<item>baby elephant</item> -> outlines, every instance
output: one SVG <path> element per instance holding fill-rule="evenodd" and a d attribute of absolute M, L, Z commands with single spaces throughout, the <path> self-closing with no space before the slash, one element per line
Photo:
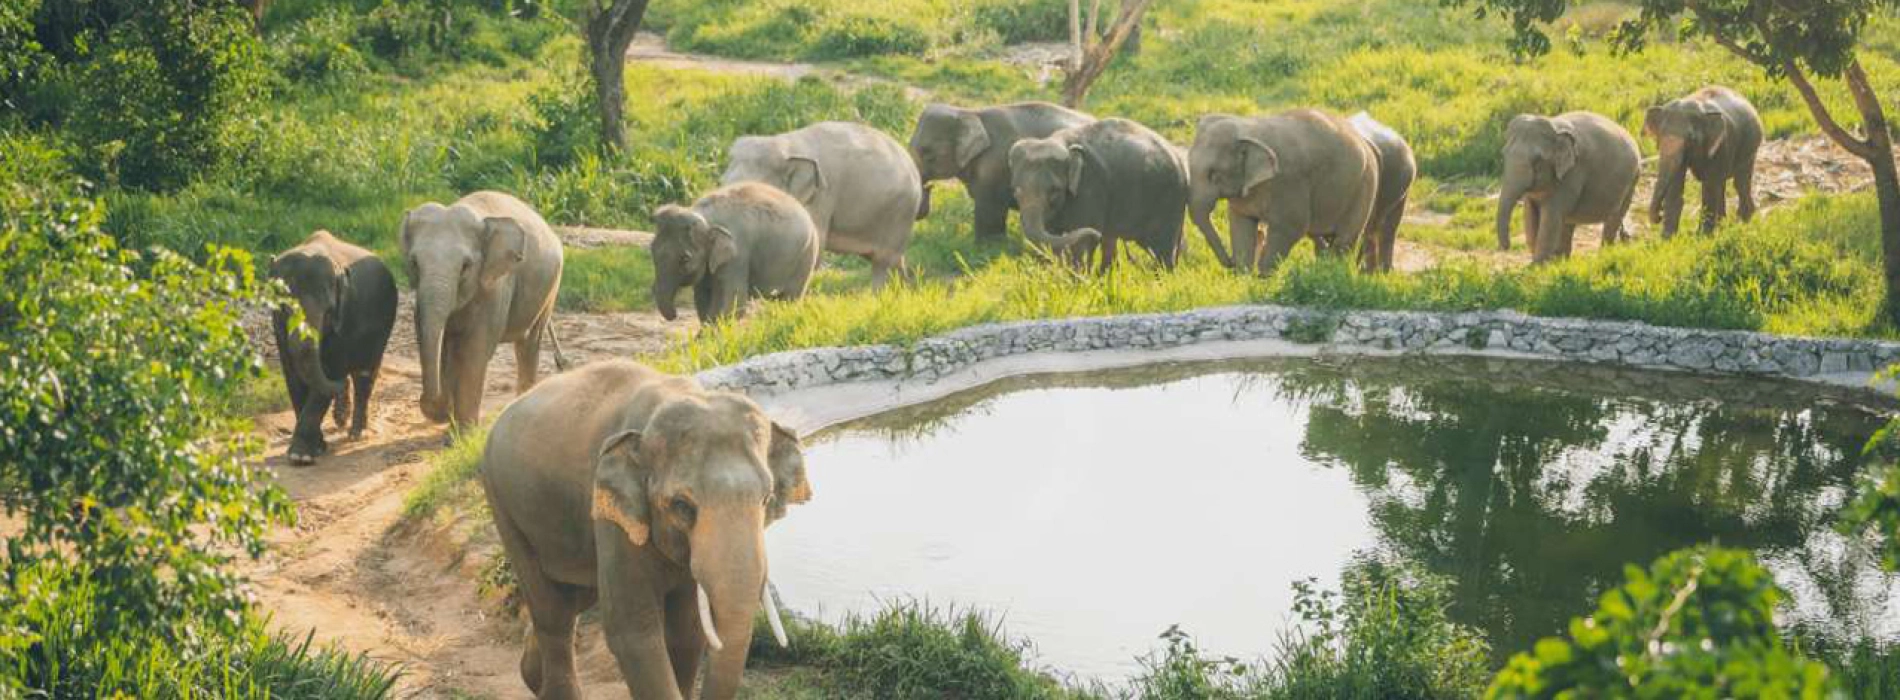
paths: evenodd
<path fill-rule="evenodd" d="M 1757 154 L 1763 138 L 1763 127 L 1755 108 L 1739 94 L 1727 87 L 1711 86 L 1661 106 L 1648 109 L 1643 131 L 1656 140 L 1659 159 L 1658 177 L 1649 208 L 1650 222 L 1662 224 L 1664 237 L 1672 236 L 1678 228 L 1683 204 L 1683 187 L 1687 172 L 1693 172 L 1701 184 L 1703 202 L 1700 231 L 1711 232 L 1725 213 L 1726 184 L 1733 181 L 1738 199 L 1739 216 L 1745 221 L 1751 218 L 1755 208 L 1752 191 L 1752 177 Z"/>
<path fill-rule="evenodd" d="M 1163 137 L 1142 125 L 1124 119 L 1107 119 L 1059 131 L 1046 138 L 1023 138 L 1010 148 L 1008 158 L 1012 189 L 1020 209 L 1023 232 L 1030 241 L 1046 245 L 1073 262 L 1084 263 L 1098 241 L 1101 245 L 1100 269 L 1110 270 L 1118 258 L 1118 242 L 1126 239 L 1148 250 L 1162 265 L 1173 269 L 1181 250 L 1184 212 L 1188 199 L 1186 166 L 1180 153 Z"/>
<path fill-rule="evenodd" d="M 286 305 L 273 311 L 273 325 L 283 376 L 298 419 L 287 454 L 291 464 L 308 465 L 328 450 L 322 434 L 322 420 L 334 400 L 336 421 L 341 427 L 345 414 L 354 409 L 349 426 L 350 439 L 359 438 L 366 427 L 369 400 L 395 319 L 398 295 L 393 277 L 383 262 L 367 250 L 341 241 L 328 232 L 319 230 L 299 245 L 273 258 L 269 275 L 284 282 L 303 315 L 304 323 L 315 339 L 292 330 L 289 325 L 293 310 Z M 354 383 L 354 402 L 349 390 Z"/>
<path fill-rule="evenodd" d="M 1520 199 L 1526 200 L 1526 237 L 1535 264 L 1570 255 L 1576 225 L 1602 223 L 1605 246 L 1622 240 L 1623 220 L 1633 197 L 1640 156 L 1635 140 L 1618 123 L 1590 112 L 1573 112 L 1553 117 L 1518 115 L 1507 125 L 1502 184 L 1496 226 L 1500 251 L 1510 249 L 1510 218 Z"/>
<path fill-rule="evenodd" d="M 606 641 L 634 698 L 672 700 L 690 697 L 703 659 L 709 664 L 700 698 L 729 700 L 736 695 L 749 650 L 755 616 L 763 609 L 781 645 L 786 641 L 769 584 L 764 529 L 811 495 L 798 437 L 771 421 L 753 401 L 737 393 L 705 390 L 692 379 L 666 375 L 628 360 L 596 363 L 548 380 L 510 404 L 493 424 L 478 471 L 505 552 L 529 611 L 533 629 L 519 666 L 525 683 L 541 700 L 578 700 L 580 693 L 574 647 L 577 616 L 596 605 Z"/>
<path fill-rule="evenodd" d="M 819 257 L 820 239 L 816 226 L 800 202 L 775 187 L 750 181 L 720 188 L 702 197 L 689 208 L 668 204 L 654 212 L 657 231 L 651 248 L 656 274 L 652 289 L 656 307 L 666 320 L 676 319 L 675 297 L 682 286 L 693 286 L 696 313 L 703 324 L 712 325 L 730 316 L 743 316 L 746 299 L 752 296 L 794 300 L 802 296 Z"/>

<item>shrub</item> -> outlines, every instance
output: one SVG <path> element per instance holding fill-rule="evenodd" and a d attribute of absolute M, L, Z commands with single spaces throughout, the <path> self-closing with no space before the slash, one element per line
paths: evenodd
<path fill-rule="evenodd" d="M 1594 613 L 1571 621 L 1568 636 L 1541 639 L 1532 652 L 1516 654 L 1491 684 L 1486 697 L 1602 697 L 1671 698 L 1694 697 L 1829 697 L 1835 686 L 1825 665 L 1806 658 L 1784 641 L 1774 621 L 1775 606 L 1785 597 L 1768 572 L 1745 551 L 1700 546 L 1664 555 L 1647 569 L 1627 566 L 1625 583 L 1603 595 Z"/>
<path fill-rule="evenodd" d="M 1068 37 L 1068 12 L 1065 4 L 1038 0 L 977 0 L 969 5 L 970 22 L 977 27 L 991 31 L 1004 43 L 1065 41 Z M 1104 15 L 1112 18 L 1113 9 L 1105 8 Z"/>
<path fill-rule="evenodd" d="M 246 604 L 243 593 L 225 566 L 235 551 L 260 553 L 266 528 L 292 518 L 288 499 L 277 489 L 261 485 L 246 443 L 224 435 L 211 398 L 226 393 L 261 369 L 238 325 L 239 309 L 267 298 L 246 254 L 216 250 L 201 267 L 163 250 L 143 255 L 121 250 L 97 228 L 102 214 L 73 178 L 46 174 L 49 152 L 28 145 L 16 149 L 39 154 L 0 161 L 0 277 L 10 281 L 0 291 L 0 368 L 0 511 L 20 521 L 0 565 L 10 578 L 45 562 L 81 560 L 98 608 L 86 617 L 104 630 L 166 630 L 192 622 L 225 629 Z"/>
<path fill-rule="evenodd" d="M 277 73 L 294 86 L 333 87 L 364 76 L 369 70 L 368 60 L 353 44 L 357 28 L 354 16 L 334 7 L 317 16 L 272 35 L 270 50 L 271 64 Z"/>

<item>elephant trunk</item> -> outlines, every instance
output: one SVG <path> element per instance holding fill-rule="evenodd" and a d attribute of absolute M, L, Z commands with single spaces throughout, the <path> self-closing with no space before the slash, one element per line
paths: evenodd
<path fill-rule="evenodd" d="M 305 337 L 294 329 L 287 329 L 287 347 L 281 349 L 289 365 L 306 384 L 320 394 L 334 396 L 344 392 L 343 382 L 331 380 L 323 370 L 320 352 L 320 336 Z M 323 317 L 305 312 L 305 325 L 313 334 L 323 327 Z"/>
<path fill-rule="evenodd" d="M 665 271 L 661 271 L 656 274 L 652 287 L 652 292 L 656 309 L 665 320 L 670 321 L 676 320 L 677 316 L 676 301 L 680 284 L 676 276 L 672 273 Z"/>
<path fill-rule="evenodd" d="M 439 273 L 424 277 L 424 282 L 419 286 L 416 302 L 417 339 L 421 358 L 423 381 L 421 408 L 426 418 L 436 422 L 448 421 L 449 416 L 448 397 L 444 387 L 446 379 L 442 375 L 442 357 L 446 324 L 456 299 L 456 279 Z"/>
<path fill-rule="evenodd" d="M 1211 214 L 1218 199 L 1212 192 L 1204 194 L 1196 190 L 1189 199 L 1189 211 L 1192 222 L 1203 234 L 1210 248 L 1223 266 L 1230 268 L 1234 266 L 1233 258 L 1228 252 L 1211 220 Z"/>
<path fill-rule="evenodd" d="M 1031 241 L 1048 247 L 1056 253 L 1062 253 L 1075 246 L 1100 237 L 1099 232 L 1089 229 L 1080 229 L 1060 235 L 1052 235 L 1047 230 L 1045 209 L 1044 205 L 1025 202 L 1020 205 L 1022 227 L 1025 235 Z"/>
<path fill-rule="evenodd" d="M 1511 243 L 1511 222 L 1512 216 L 1526 188 L 1523 184 L 1515 182 L 1507 170 L 1503 188 L 1500 195 L 1496 220 L 1496 232 L 1499 251 L 1509 251 Z"/>
<path fill-rule="evenodd" d="M 1664 209 L 1680 198 L 1686 174 L 1686 164 L 1684 159 L 1679 153 L 1673 156 L 1665 155 L 1659 159 L 1658 177 L 1653 189 L 1649 210 L 1649 217 L 1652 224 L 1662 222 Z"/>
<path fill-rule="evenodd" d="M 708 642 L 710 664 L 701 696 L 708 700 L 729 700 L 736 696 L 749 651 L 755 617 L 760 612 L 766 585 L 766 562 L 763 535 L 763 511 L 755 504 L 748 506 L 733 504 L 729 508 L 737 512 L 717 513 L 718 509 L 706 509 L 701 512 L 701 524 L 692 536 L 692 574 L 698 588 L 699 618 Z"/>

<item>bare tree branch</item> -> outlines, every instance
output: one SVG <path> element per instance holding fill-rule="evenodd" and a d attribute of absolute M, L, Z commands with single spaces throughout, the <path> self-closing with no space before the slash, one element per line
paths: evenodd
<path fill-rule="evenodd" d="M 1838 123 L 1831 114 L 1815 88 L 1809 81 L 1805 74 L 1792 59 L 1787 59 L 1782 66 L 1789 79 L 1795 86 L 1823 132 L 1849 152 L 1864 159 L 1870 160 L 1878 155 L 1877 149 L 1868 141 L 1856 137 Z"/>

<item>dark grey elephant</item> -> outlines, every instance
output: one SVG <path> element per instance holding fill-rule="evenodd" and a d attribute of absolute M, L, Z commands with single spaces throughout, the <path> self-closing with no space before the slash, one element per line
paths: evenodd
<path fill-rule="evenodd" d="M 1622 241 L 1624 219 L 1633 197 L 1641 155 L 1633 138 L 1620 125 L 1603 116 L 1587 112 L 1572 112 L 1554 117 L 1519 115 L 1507 125 L 1504 164 L 1496 226 L 1500 251 L 1510 249 L 1510 216 L 1520 200 L 1525 200 L 1526 237 L 1535 264 L 1570 255 L 1575 226 L 1585 224 L 1602 224 L 1605 246 Z"/>
<path fill-rule="evenodd" d="M 675 299 L 681 286 L 694 288 L 696 312 L 703 324 L 714 324 L 729 316 L 743 315 L 746 300 L 754 296 L 777 299 L 797 299 L 803 295 L 819 257 L 820 245 L 816 227 L 800 201 L 770 185 L 749 182 L 719 188 L 696 201 L 691 208 L 665 204 L 652 215 L 657 229 L 651 250 L 655 267 L 654 300 L 659 313 L 668 320 L 676 319 Z"/>
<path fill-rule="evenodd" d="M 563 263 L 562 245 L 545 221 L 525 203 L 505 193 L 485 191 L 471 194 L 446 207 L 431 201 L 408 212 L 402 225 L 400 244 L 415 297 L 415 323 L 423 376 L 422 412 L 428 419 L 473 427 L 478 421 L 488 363 L 500 342 L 513 343 L 517 364 L 516 393 L 532 388 L 538 377 L 539 341 L 549 330 Z"/>
<path fill-rule="evenodd" d="M 543 700 L 580 698 L 574 655 L 576 616 L 598 603 L 606 641 L 633 696 L 642 700 L 677 700 L 691 695 L 703 655 L 710 649 L 702 699 L 730 700 L 738 691 L 756 616 L 762 605 L 782 645 L 785 639 L 769 584 L 763 529 L 811 496 L 797 436 L 771 422 L 755 403 L 740 394 L 704 390 L 692 379 L 670 376 L 629 361 L 607 361 L 554 377 L 507 406 L 492 428 L 478 472 L 506 554 L 526 602 L 533 628 L 520 665 L 525 684 Z"/>
<path fill-rule="evenodd" d="M 1360 247 L 1362 266 L 1365 271 L 1391 271 L 1394 260 L 1397 230 L 1404 217 L 1411 185 L 1416 177 L 1417 167 L 1412 149 L 1399 133 L 1374 119 L 1367 112 L 1359 112 L 1347 120 L 1372 145 L 1379 164 L 1377 193 Z"/>
<path fill-rule="evenodd" d="M 291 464 L 308 465 L 329 449 L 322 433 L 322 420 L 334 401 L 336 421 L 341 428 L 345 413 L 350 413 L 349 438 L 359 439 L 367 425 L 368 405 L 397 312 L 398 294 L 394 278 L 382 261 L 369 251 L 342 241 L 320 229 L 303 242 L 272 259 L 269 275 L 283 281 L 302 314 L 307 329 L 314 332 L 315 338 L 293 332 L 289 325 L 293 309 L 284 306 L 273 310 L 273 328 L 285 382 L 297 420 L 287 453 Z"/>
<path fill-rule="evenodd" d="M 1322 252 L 1341 256 L 1353 251 L 1367 228 L 1378 196 L 1379 158 L 1371 142 L 1345 119 L 1313 109 L 1297 109 L 1260 118 L 1210 114 L 1199 121 L 1189 158 L 1192 173 L 1189 215 L 1224 262 L 1243 272 L 1270 272 L 1301 238 L 1311 237 Z M 1216 202 L 1227 199 L 1233 258 L 1226 256 L 1210 217 Z M 1266 229 L 1263 254 L 1259 230 L 1263 222 Z"/>
<path fill-rule="evenodd" d="M 804 204 L 819 232 L 825 250 L 863 257 L 871 262 L 874 289 L 885 284 L 891 272 L 904 270 L 904 258 L 918 213 L 923 210 L 922 187 L 916 167 L 902 145 L 874 127 L 850 122 L 823 122 L 780 135 L 740 137 L 732 144 L 721 185 L 758 181 L 782 189 Z"/>
<path fill-rule="evenodd" d="M 1046 138 L 1024 138 L 1009 150 L 1009 167 L 1014 195 L 1021 209 L 1023 232 L 1030 241 L 1048 246 L 1077 264 L 1082 264 L 1100 243 L 1100 270 L 1110 270 L 1118 259 L 1119 242 L 1126 239 L 1142 247 L 1169 269 L 1176 265 L 1182 244 L 1183 212 L 1187 202 L 1187 171 L 1181 155 L 1164 137 L 1141 125 L 1124 119 L 1106 119 L 1057 132 Z"/>
<path fill-rule="evenodd" d="M 1656 140 L 1659 161 L 1658 174 L 1649 209 L 1650 222 L 1662 224 L 1664 237 L 1673 236 L 1679 226 L 1686 173 L 1693 172 L 1701 184 L 1702 198 L 1701 232 L 1711 232 L 1726 212 L 1726 189 L 1732 181 L 1738 198 L 1738 215 L 1744 220 L 1751 219 L 1755 209 L 1752 181 L 1756 158 L 1764 133 L 1760 118 L 1754 107 L 1740 94 L 1726 87 L 1712 86 L 1647 111 L 1643 131 Z"/>
<path fill-rule="evenodd" d="M 1011 185 L 1008 154 L 1017 141 L 1026 138 L 1046 138 L 1064 129 L 1082 126 L 1096 121 L 1092 116 L 1044 102 L 1026 102 L 970 110 L 936 103 L 925 106 L 908 146 L 925 183 L 953 178 L 960 180 L 974 203 L 974 236 L 979 240 L 1002 240 L 1007 234 L 1007 212 L 1017 208 Z M 929 193 L 926 189 L 922 214 L 928 212 Z"/>

